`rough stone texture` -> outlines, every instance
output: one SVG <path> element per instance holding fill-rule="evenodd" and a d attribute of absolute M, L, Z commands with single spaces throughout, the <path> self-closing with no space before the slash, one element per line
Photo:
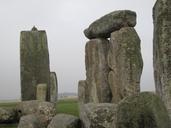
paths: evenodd
<path fill-rule="evenodd" d="M 50 79 L 49 60 L 49 56 L 48 49 L 46 32 L 44 31 L 39 31 L 36 29 L 31 30 L 33 31 L 22 31 L 20 37 L 20 49 L 21 77 L 21 96 L 23 101 L 28 100 L 36 100 L 36 86 L 40 83 L 46 83 L 47 85 L 47 96 L 46 100 L 49 101 L 50 99 L 49 93 L 50 89 L 49 79 Z"/>
<path fill-rule="evenodd" d="M 89 97 L 88 93 L 89 95 L 88 91 L 88 87 L 86 83 L 86 80 L 80 80 L 78 84 L 78 99 L 79 103 L 83 104 L 81 103 L 85 104 L 83 103 L 88 103 L 89 99 Z"/>
<path fill-rule="evenodd" d="M 79 118 L 71 115 L 65 114 L 59 114 L 57 115 L 53 118 L 51 122 L 48 126 L 48 128 L 81 128 L 81 123 Z"/>
<path fill-rule="evenodd" d="M 136 13 L 132 11 L 128 10 L 118 10 L 120 11 L 115 11 L 108 14 L 102 17 L 94 22 L 85 30 L 84 31 L 85 36 L 90 39 L 95 38 L 109 38 L 111 33 L 114 31 L 119 30 L 120 28 L 128 26 L 133 27 L 136 25 Z"/>
<path fill-rule="evenodd" d="M 34 114 L 41 119 L 41 122 L 46 125 L 47 125 L 56 114 L 56 108 L 54 104 L 49 102 L 33 101 L 24 101 L 20 103 L 16 106 L 16 109 L 18 113 L 19 116 L 20 114 L 20 117 L 25 115 Z"/>
<path fill-rule="evenodd" d="M 47 84 L 38 84 L 37 87 L 36 99 L 42 101 L 46 101 L 47 88 Z"/>
<path fill-rule="evenodd" d="M 170 128 L 169 119 L 169 117 L 166 108 L 164 104 L 158 96 L 153 93 L 147 92 L 145 92 L 135 96 L 136 95 L 128 97 L 119 103 L 119 104 L 117 108 L 117 128 Z"/>
<path fill-rule="evenodd" d="M 80 118 L 83 124 L 84 128 L 115 128 L 116 120 L 116 106 L 115 104 L 103 103 L 98 104 L 88 103 L 89 104 L 82 105 L 80 109 L 81 110 L 80 113 Z"/>
<path fill-rule="evenodd" d="M 153 58 L 154 74 L 156 90 L 157 94 L 159 94 L 166 106 L 169 111 L 171 118 L 171 5 L 171 1 L 169 0 L 157 0 L 157 1 L 153 9 L 154 30 L 153 49 Z"/>
<path fill-rule="evenodd" d="M 58 88 L 57 77 L 55 72 L 51 72 L 50 75 L 50 101 L 54 103 L 56 103 L 58 98 L 57 95 L 58 97 Z"/>
<path fill-rule="evenodd" d="M 0 108 L 0 123 L 14 123 L 18 122 L 19 118 L 17 115 L 17 113 L 14 109 L 8 108 Z"/>
<path fill-rule="evenodd" d="M 88 86 L 89 98 L 89 102 L 99 103 L 103 102 L 110 102 L 111 98 L 111 93 L 110 88 L 108 82 L 108 75 L 109 69 L 107 64 L 107 60 L 108 46 L 109 44 L 108 40 L 98 38 L 100 39 L 93 39 L 87 42 L 86 47 L 86 51 L 85 49 L 86 54 L 85 58 L 86 68 L 86 81 Z"/>
<path fill-rule="evenodd" d="M 28 115 L 21 117 L 19 123 L 18 128 L 45 128 L 42 124 L 40 120 L 34 115 Z"/>
<path fill-rule="evenodd" d="M 111 70 L 108 76 L 109 84 L 112 91 L 112 93 L 113 97 L 112 102 L 117 103 L 123 98 L 134 94 L 138 94 L 140 91 L 140 79 L 142 72 L 143 66 L 143 62 L 141 54 L 140 44 L 140 40 L 134 28 L 130 27 L 124 27 L 126 28 L 122 28 L 118 31 L 112 33 L 111 36 L 108 57 L 108 64 Z"/>

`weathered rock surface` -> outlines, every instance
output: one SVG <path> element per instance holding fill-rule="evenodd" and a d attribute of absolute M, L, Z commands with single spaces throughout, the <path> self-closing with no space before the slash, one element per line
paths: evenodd
<path fill-rule="evenodd" d="M 36 99 L 40 101 L 46 101 L 47 89 L 47 84 L 38 84 L 37 87 Z"/>
<path fill-rule="evenodd" d="M 0 123 L 14 123 L 18 122 L 19 118 L 17 115 L 17 113 L 14 109 L 10 108 L 0 108 Z"/>
<path fill-rule="evenodd" d="M 72 115 L 64 114 L 59 114 L 55 116 L 52 120 L 48 126 L 48 128 L 81 128 L 81 123 L 79 118 Z"/>
<path fill-rule="evenodd" d="M 140 79 L 142 72 L 143 66 L 143 62 L 141 54 L 140 44 L 140 40 L 134 28 L 130 27 L 124 27 L 126 28 L 122 28 L 118 31 L 112 33 L 111 36 L 108 57 L 108 66 L 109 66 L 111 70 L 108 76 L 109 84 L 112 91 L 113 99 L 111 100 L 115 103 L 119 103 L 118 102 L 125 97 L 132 95 L 137 94 L 140 92 Z"/>
<path fill-rule="evenodd" d="M 119 103 L 118 107 L 117 108 L 117 128 L 170 128 L 169 119 L 169 117 L 166 108 L 164 104 L 158 96 L 153 93 L 147 92 L 145 92 L 138 95 L 128 97 Z"/>
<path fill-rule="evenodd" d="M 48 49 L 46 32 L 44 31 L 38 31 L 38 30 L 34 28 L 32 31 L 22 31 L 20 37 L 20 49 L 21 77 L 21 94 L 22 100 L 36 100 L 36 86 L 40 83 L 46 83 L 47 85 L 47 95 L 46 100 L 49 101 L 50 101 L 50 95 L 49 97 L 50 91 L 50 77 L 49 60 L 49 56 Z"/>
<path fill-rule="evenodd" d="M 159 94 L 166 106 L 170 113 L 170 118 L 171 116 L 171 73 L 171 30 L 171 1 L 169 0 L 157 0 L 157 1 L 153 9 L 154 30 L 153 49 L 153 59 L 154 73 L 155 83 L 157 94 Z"/>
<path fill-rule="evenodd" d="M 107 59 L 108 47 L 109 43 L 108 40 L 98 38 L 100 39 L 93 39 L 87 42 L 86 47 L 86 51 L 85 49 L 86 55 L 85 61 L 86 65 L 86 82 L 88 86 L 89 98 L 89 102 L 99 103 L 104 102 L 110 102 L 111 98 L 111 93 L 110 88 L 108 82 L 108 75 L 109 69 L 107 63 Z"/>
<path fill-rule="evenodd" d="M 98 104 L 88 103 L 89 104 L 82 105 L 80 109 L 81 110 L 80 113 L 80 118 L 84 126 L 84 128 L 115 128 L 116 120 L 116 106 L 115 104 L 103 103 Z"/>
<path fill-rule="evenodd" d="M 88 93 L 89 95 L 88 91 L 88 87 L 86 83 L 86 80 L 80 80 L 78 84 L 78 99 L 79 103 L 84 103 L 82 104 L 87 103 L 88 103 L 89 99 L 89 97 Z"/>
<path fill-rule="evenodd" d="M 24 101 L 20 103 L 16 106 L 16 109 L 18 113 L 19 116 L 20 114 L 20 117 L 26 115 L 33 114 L 37 116 L 35 117 L 40 117 L 38 118 L 42 121 L 40 122 L 43 122 L 46 126 L 56 114 L 56 109 L 54 104 L 49 102 L 33 101 Z"/>
<path fill-rule="evenodd" d="M 43 126 L 41 121 L 34 115 L 27 115 L 22 117 L 21 116 L 19 123 L 18 128 L 45 128 L 45 126 Z"/>
<path fill-rule="evenodd" d="M 55 72 L 51 72 L 50 75 L 50 101 L 54 103 L 56 103 L 58 98 L 57 95 L 58 97 L 58 88 L 57 77 Z"/>
<path fill-rule="evenodd" d="M 128 27 L 126 26 L 134 27 L 136 24 L 136 13 L 132 11 L 128 10 L 118 10 L 120 11 L 115 11 L 108 14 L 102 17 L 94 22 L 85 30 L 84 31 L 85 36 L 90 39 L 95 38 L 109 38 L 111 33 L 114 31 L 118 30 L 123 27 Z"/>

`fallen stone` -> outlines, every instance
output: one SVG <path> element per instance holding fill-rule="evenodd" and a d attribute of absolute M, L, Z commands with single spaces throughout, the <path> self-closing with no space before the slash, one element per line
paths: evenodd
<path fill-rule="evenodd" d="M 87 42 L 85 50 L 86 54 L 85 58 L 86 68 L 86 81 L 88 88 L 89 98 L 89 102 L 98 103 L 103 103 L 110 102 L 111 100 L 111 91 L 108 82 L 108 73 L 110 69 L 109 68 L 107 62 L 107 56 L 109 47 L 109 41 L 105 39 L 100 39 L 93 39 Z"/>
<path fill-rule="evenodd" d="M 19 121 L 19 118 L 16 111 L 14 110 L 16 109 L 10 108 L 0 108 L 0 123 L 15 123 Z"/>
<path fill-rule="evenodd" d="M 148 92 L 144 92 L 137 95 L 131 96 L 126 98 L 122 101 L 119 104 L 117 108 L 117 127 L 120 128 L 170 128 L 170 123 L 168 113 L 166 108 L 164 104 L 158 96 L 153 93 Z"/>
<path fill-rule="evenodd" d="M 47 84 L 38 84 L 37 87 L 36 99 L 40 101 L 46 101 L 46 96 L 47 98 L 46 94 L 47 96 Z"/>
<path fill-rule="evenodd" d="M 22 101 L 31 100 L 36 100 L 36 86 L 40 83 L 46 83 L 47 85 L 47 94 L 46 101 L 50 101 L 50 75 L 49 60 L 49 56 L 47 40 L 46 32 L 44 31 L 40 31 L 34 28 L 33 27 L 32 31 L 22 31 L 20 37 L 20 65 L 21 71 L 21 95 Z"/>
<path fill-rule="evenodd" d="M 55 72 L 51 72 L 50 75 L 50 101 L 54 103 L 56 103 L 58 98 L 57 95 L 58 97 L 58 88 L 57 77 Z"/>
<path fill-rule="evenodd" d="M 112 102 L 117 103 L 122 99 L 126 97 L 131 95 L 138 94 L 140 91 L 140 79 L 142 72 L 143 66 L 143 62 L 141 54 L 140 41 L 139 37 L 134 28 L 130 27 L 124 27 L 126 28 L 122 28 L 118 31 L 112 33 L 111 36 L 109 49 L 108 56 L 108 66 L 109 66 L 111 70 L 108 76 L 109 84 L 112 91 L 112 93 L 113 97 Z"/>
<path fill-rule="evenodd" d="M 72 115 L 64 114 L 57 114 L 52 120 L 48 126 L 47 128 L 81 128 L 81 123 L 79 118 Z"/>
<path fill-rule="evenodd" d="M 20 119 L 19 123 L 18 128 L 45 128 L 45 126 L 43 126 L 41 121 L 34 115 L 25 115 L 27 116 L 22 116 Z"/>
<path fill-rule="evenodd" d="M 153 9 L 154 32 L 153 47 L 153 59 L 154 75 L 156 90 L 157 94 L 161 97 L 165 104 L 170 114 L 170 119 L 171 117 L 171 74 L 171 46 L 170 48 L 171 42 L 171 5 L 171 1 L 169 0 L 157 0 L 157 1 Z"/>
<path fill-rule="evenodd" d="M 42 123 L 43 122 L 46 126 L 56 114 L 56 109 L 55 104 L 49 102 L 33 101 L 24 101 L 20 103 L 16 106 L 16 109 L 18 113 L 19 116 L 20 114 L 20 118 L 21 117 L 25 115 L 33 114 L 40 118 Z"/>
<path fill-rule="evenodd" d="M 80 114 L 80 118 L 83 124 L 83 127 L 86 128 L 115 128 L 116 126 L 116 115 L 117 111 L 116 110 L 116 106 L 115 104 L 103 103 L 98 104 L 88 103 L 89 104 L 85 104 L 81 106 L 80 111 L 81 109 Z"/>
<path fill-rule="evenodd" d="M 118 10 L 120 11 L 115 11 L 108 14 L 102 17 L 94 22 L 85 30 L 84 31 L 85 36 L 90 39 L 95 38 L 109 38 L 111 33 L 115 31 L 121 29 L 119 28 L 130 26 L 130 27 L 134 27 L 136 24 L 136 13 L 132 11 L 128 10 Z"/>

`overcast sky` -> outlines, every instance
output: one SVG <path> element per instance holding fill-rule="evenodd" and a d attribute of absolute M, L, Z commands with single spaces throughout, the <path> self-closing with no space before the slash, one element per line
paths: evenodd
<path fill-rule="evenodd" d="M 85 44 L 88 39 L 86 39 L 83 33 L 83 30 L 88 27 L 90 23 L 104 15 L 111 12 L 115 10 L 120 10 L 129 9 L 137 12 L 137 22 L 136 29 L 141 39 L 141 45 L 142 53 L 144 61 L 144 67 L 142 76 L 141 81 L 141 91 L 153 91 L 154 89 L 153 71 L 152 64 L 152 47 L 153 31 L 152 10 L 155 0 L 0 0 L 0 99 L 20 99 L 20 64 L 19 45 L 20 31 L 25 30 L 30 30 L 34 24 L 37 28 L 42 30 L 46 30 L 48 38 L 49 51 L 50 57 L 50 65 L 51 71 L 56 71 L 58 78 L 59 92 L 77 92 L 78 80 L 85 80 L 85 65 L 84 61 L 85 57 Z"/>

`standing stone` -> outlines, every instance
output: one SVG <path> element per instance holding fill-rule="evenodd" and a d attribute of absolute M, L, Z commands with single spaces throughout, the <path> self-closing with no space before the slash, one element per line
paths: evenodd
<path fill-rule="evenodd" d="M 46 101 L 47 88 L 47 84 L 38 84 L 37 87 L 37 92 L 36 96 L 37 98 L 35 99 L 42 101 Z"/>
<path fill-rule="evenodd" d="M 58 99 L 57 95 L 58 97 L 58 88 L 57 77 L 55 72 L 51 72 L 50 75 L 50 101 L 54 103 L 58 102 L 57 101 L 57 97 Z"/>
<path fill-rule="evenodd" d="M 86 80 L 80 80 L 78 84 L 78 99 L 79 103 L 83 104 L 81 103 L 85 104 L 83 103 L 88 103 L 89 99 L 89 97 L 88 88 L 86 87 L 88 87 L 86 83 Z"/>
<path fill-rule="evenodd" d="M 85 49 L 86 55 L 85 61 L 86 65 L 86 74 L 87 78 L 86 81 L 88 86 L 89 98 L 89 102 L 97 103 L 101 103 L 101 102 L 105 103 L 106 102 L 110 102 L 111 98 L 111 93 L 110 88 L 108 82 L 108 75 L 109 69 L 107 63 L 107 59 L 108 47 L 109 43 L 108 40 L 98 38 L 100 39 L 93 39 L 87 42 L 86 47 L 86 51 Z"/>
<path fill-rule="evenodd" d="M 84 31 L 85 36 L 90 39 L 95 38 L 109 38 L 111 33 L 114 31 L 118 30 L 123 27 L 128 27 L 126 26 L 134 27 L 136 24 L 136 13 L 132 11 L 128 10 L 117 10 L 119 11 L 115 11 L 108 14 L 102 17 L 94 22 L 85 30 Z"/>
<path fill-rule="evenodd" d="M 20 41 L 20 58 L 21 66 L 20 64 L 21 72 L 21 97 L 23 101 L 26 100 L 35 100 L 36 98 L 36 91 L 37 87 L 36 86 L 40 83 L 46 83 L 47 85 L 47 95 L 46 100 L 49 101 L 50 99 L 50 95 L 49 97 L 50 91 L 50 76 L 49 61 L 49 57 L 47 39 L 46 32 L 44 31 L 38 31 L 35 27 L 30 31 L 23 31 L 21 32 Z"/>
<path fill-rule="evenodd" d="M 109 82 L 109 84 L 111 88 L 113 97 L 112 102 L 117 103 L 122 99 L 126 97 L 131 95 L 138 94 L 140 91 L 140 78 L 142 73 L 143 63 L 143 62 L 140 49 L 140 40 L 134 28 L 130 27 L 124 27 L 126 28 L 122 28 L 118 31 L 112 33 L 111 36 L 109 49 L 108 58 L 108 64 L 111 70 L 108 76 Z"/>
<path fill-rule="evenodd" d="M 153 58 L 154 74 L 156 90 L 157 94 L 161 97 L 170 113 L 170 118 L 171 116 L 171 5 L 171 1 L 169 0 L 157 0 L 157 1 L 153 9 L 154 30 L 153 49 Z"/>

